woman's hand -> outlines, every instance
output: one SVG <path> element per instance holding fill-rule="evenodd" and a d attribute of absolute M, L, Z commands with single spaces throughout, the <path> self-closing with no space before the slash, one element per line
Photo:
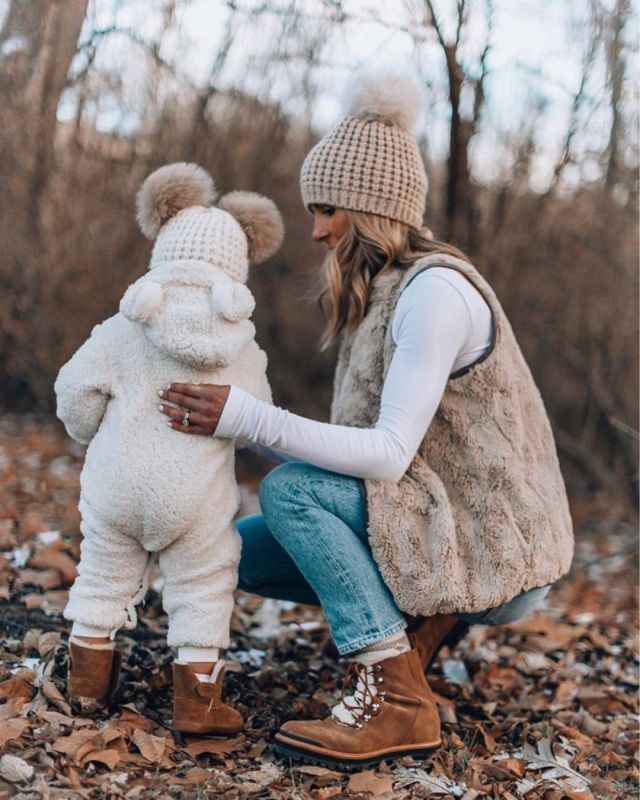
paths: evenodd
<path fill-rule="evenodd" d="M 173 383 L 167 388 L 158 392 L 159 396 L 172 405 L 163 404 L 159 405 L 159 410 L 169 418 L 169 424 L 173 429 L 187 433 L 201 435 L 210 436 L 214 434 L 231 388 L 229 385 L 190 384 L 181 383 Z"/>

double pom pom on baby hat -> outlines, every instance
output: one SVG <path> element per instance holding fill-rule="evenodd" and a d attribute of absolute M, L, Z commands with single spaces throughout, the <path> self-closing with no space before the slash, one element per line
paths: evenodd
<path fill-rule="evenodd" d="M 178 262 L 207 262 L 226 273 L 234 280 L 244 283 L 247 279 L 249 264 L 261 263 L 275 253 L 283 240 L 284 228 L 280 213 L 272 201 L 256 193 L 235 191 L 223 196 L 216 207 L 217 194 L 213 178 L 201 167 L 192 163 L 179 162 L 161 167 L 148 176 L 142 185 L 136 199 L 137 219 L 143 233 L 155 242 L 150 265 L 151 270 L 162 264 Z"/>

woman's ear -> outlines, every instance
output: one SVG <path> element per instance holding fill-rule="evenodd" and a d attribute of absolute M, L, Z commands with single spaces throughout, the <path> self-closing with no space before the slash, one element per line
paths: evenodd
<path fill-rule="evenodd" d="M 130 320 L 143 324 L 150 324 L 160 310 L 164 297 L 164 291 L 162 285 L 147 279 L 138 281 L 128 288 L 120 303 L 120 312 Z"/>
<path fill-rule="evenodd" d="M 234 191 L 222 197 L 218 206 L 233 216 L 243 229 L 248 241 L 249 263 L 256 264 L 264 261 L 276 252 L 282 243 L 284 236 L 284 227 L 281 215 L 275 204 L 267 198 L 255 193 L 239 191 Z"/>
<path fill-rule="evenodd" d="M 214 311 L 227 321 L 234 322 L 247 319 L 250 317 L 255 307 L 255 300 L 249 289 L 243 284 L 231 281 L 212 286 L 212 303 Z"/>

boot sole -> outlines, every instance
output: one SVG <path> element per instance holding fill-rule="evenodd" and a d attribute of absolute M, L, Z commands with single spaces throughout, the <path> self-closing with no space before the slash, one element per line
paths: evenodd
<path fill-rule="evenodd" d="M 313 765 L 336 768 L 347 772 L 351 772 L 362 768 L 376 765 L 385 760 L 400 758 L 406 756 L 423 759 L 431 755 L 441 744 L 441 739 L 436 742 L 410 747 L 402 746 L 372 753 L 364 757 L 352 758 L 345 754 L 314 750 L 298 747 L 290 741 L 276 738 L 273 742 L 275 752 L 278 756 Z"/>

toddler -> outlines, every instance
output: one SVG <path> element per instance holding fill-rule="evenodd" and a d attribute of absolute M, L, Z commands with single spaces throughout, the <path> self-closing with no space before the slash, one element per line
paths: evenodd
<path fill-rule="evenodd" d="M 215 189 L 211 177 L 197 165 L 180 163 L 161 167 L 146 179 L 137 196 L 138 221 L 144 234 L 155 240 L 149 271 L 126 291 L 117 314 L 94 328 L 89 339 L 61 369 L 55 384 L 58 414 L 72 439 L 89 445 L 80 479 L 81 560 L 64 614 L 73 624 L 70 640 L 69 699 L 77 710 L 89 712 L 108 704 L 118 683 L 120 656 L 113 640 L 118 629 L 136 625 L 135 605 L 144 598 L 152 557 L 157 555 L 164 580 L 163 604 L 169 618 L 168 644 L 179 649 L 174 665 L 173 729 L 189 733 L 234 733 L 242 728 L 242 715 L 221 700 L 224 665 L 219 650 L 227 647 L 241 541 L 233 523 L 240 501 L 234 474 L 234 441 L 175 432 L 158 409 L 158 392 L 172 382 L 234 384 L 272 403 L 266 372 L 267 357 L 254 341 L 255 329 L 250 319 L 255 303 L 246 285 L 249 263 L 258 263 L 273 254 L 282 241 L 284 226 L 273 202 L 252 193 L 232 192 L 214 205 Z"/>

